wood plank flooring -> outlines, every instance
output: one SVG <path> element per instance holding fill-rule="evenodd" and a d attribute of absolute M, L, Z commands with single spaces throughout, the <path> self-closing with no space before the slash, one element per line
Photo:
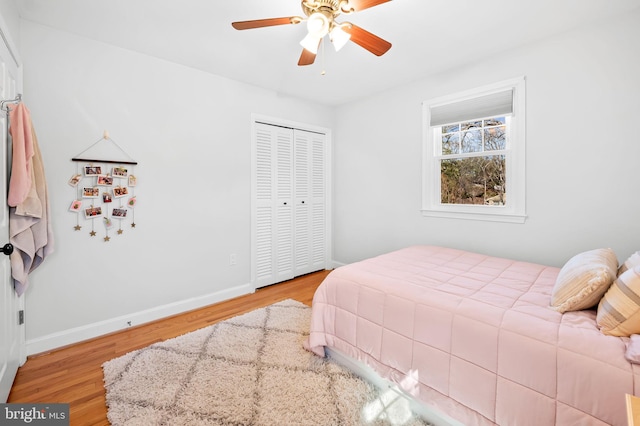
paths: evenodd
<path fill-rule="evenodd" d="M 330 271 L 320 271 L 278 284 L 259 289 L 253 294 L 243 296 L 203 308 L 135 327 L 43 354 L 31 356 L 18 372 L 7 402 L 70 403 L 70 424 L 79 426 L 100 425 L 108 425 L 102 367 L 104 362 L 140 348 L 205 327 L 228 318 L 290 298 L 306 304 L 310 306 L 315 290 Z"/>

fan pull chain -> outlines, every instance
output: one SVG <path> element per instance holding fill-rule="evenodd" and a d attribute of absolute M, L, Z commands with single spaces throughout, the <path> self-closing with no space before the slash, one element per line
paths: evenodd
<path fill-rule="evenodd" d="M 325 53 L 325 40 L 323 37 L 321 45 L 321 64 L 322 68 L 321 75 L 323 75 L 323 77 L 326 73 L 324 65 Z"/>

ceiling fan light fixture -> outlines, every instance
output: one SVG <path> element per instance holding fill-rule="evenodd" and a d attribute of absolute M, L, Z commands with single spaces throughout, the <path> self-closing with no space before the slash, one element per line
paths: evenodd
<path fill-rule="evenodd" d="M 336 52 L 343 48 L 351 38 L 351 34 L 344 31 L 341 27 L 341 25 L 335 25 L 332 29 L 329 34 L 330 39 L 333 45 Z"/>
<path fill-rule="evenodd" d="M 319 44 L 322 37 L 319 37 L 310 33 L 308 33 L 300 43 L 301 46 L 306 50 L 314 54 L 317 54 Z"/>
<path fill-rule="evenodd" d="M 310 14 L 307 20 L 307 27 L 308 33 L 300 43 L 303 48 L 314 54 L 317 54 L 318 48 L 320 41 L 329 31 L 331 24 L 329 19 L 325 14 L 318 12 Z"/>
<path fill-rule="evenodd" d="M 328 18 L 324 13 L 317 12 L 310 15 L 307 21 L 307 25 L 308 33 L 317 37 L 321 38 L 329 32 L 330 23 Z"/>

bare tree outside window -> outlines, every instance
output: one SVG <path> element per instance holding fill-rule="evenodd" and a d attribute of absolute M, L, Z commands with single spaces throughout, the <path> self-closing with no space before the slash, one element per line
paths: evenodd
<path fill-rule="evenodd" d="M 506 132 L 505 117 L 494 117 L 489 119 L 469 121 L 442 126 L 441 153 L 440 167 L 441 173 L 441 204 L 506 205 L 505 180 L 506 160 L 503 152 L 506 148 Z"/>

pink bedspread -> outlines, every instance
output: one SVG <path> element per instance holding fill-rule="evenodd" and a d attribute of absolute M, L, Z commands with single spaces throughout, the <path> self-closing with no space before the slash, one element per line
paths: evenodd
<path fill-rule="evenodd" d="M 320 355 L 324 355 L 324 345 L 374 367 L 379 375 L 398 384 L 411 375 L 418 380 L 406 390 L 431 407 L 467 425 L 626 425 L 625 393 L 640 395 L 639 366 L 624 359 L 628 339 L 603 335 L 595 325 L 595 309 L 561 314 L 548 308 L 551 293 L 559 268 L 498 258 L 452 249 L 429 246 L 415 246 L 338 268 L 330 273 L 315 294 L 308 347 Z M 405 388 L 412 380 L 404 380 Z"/>

